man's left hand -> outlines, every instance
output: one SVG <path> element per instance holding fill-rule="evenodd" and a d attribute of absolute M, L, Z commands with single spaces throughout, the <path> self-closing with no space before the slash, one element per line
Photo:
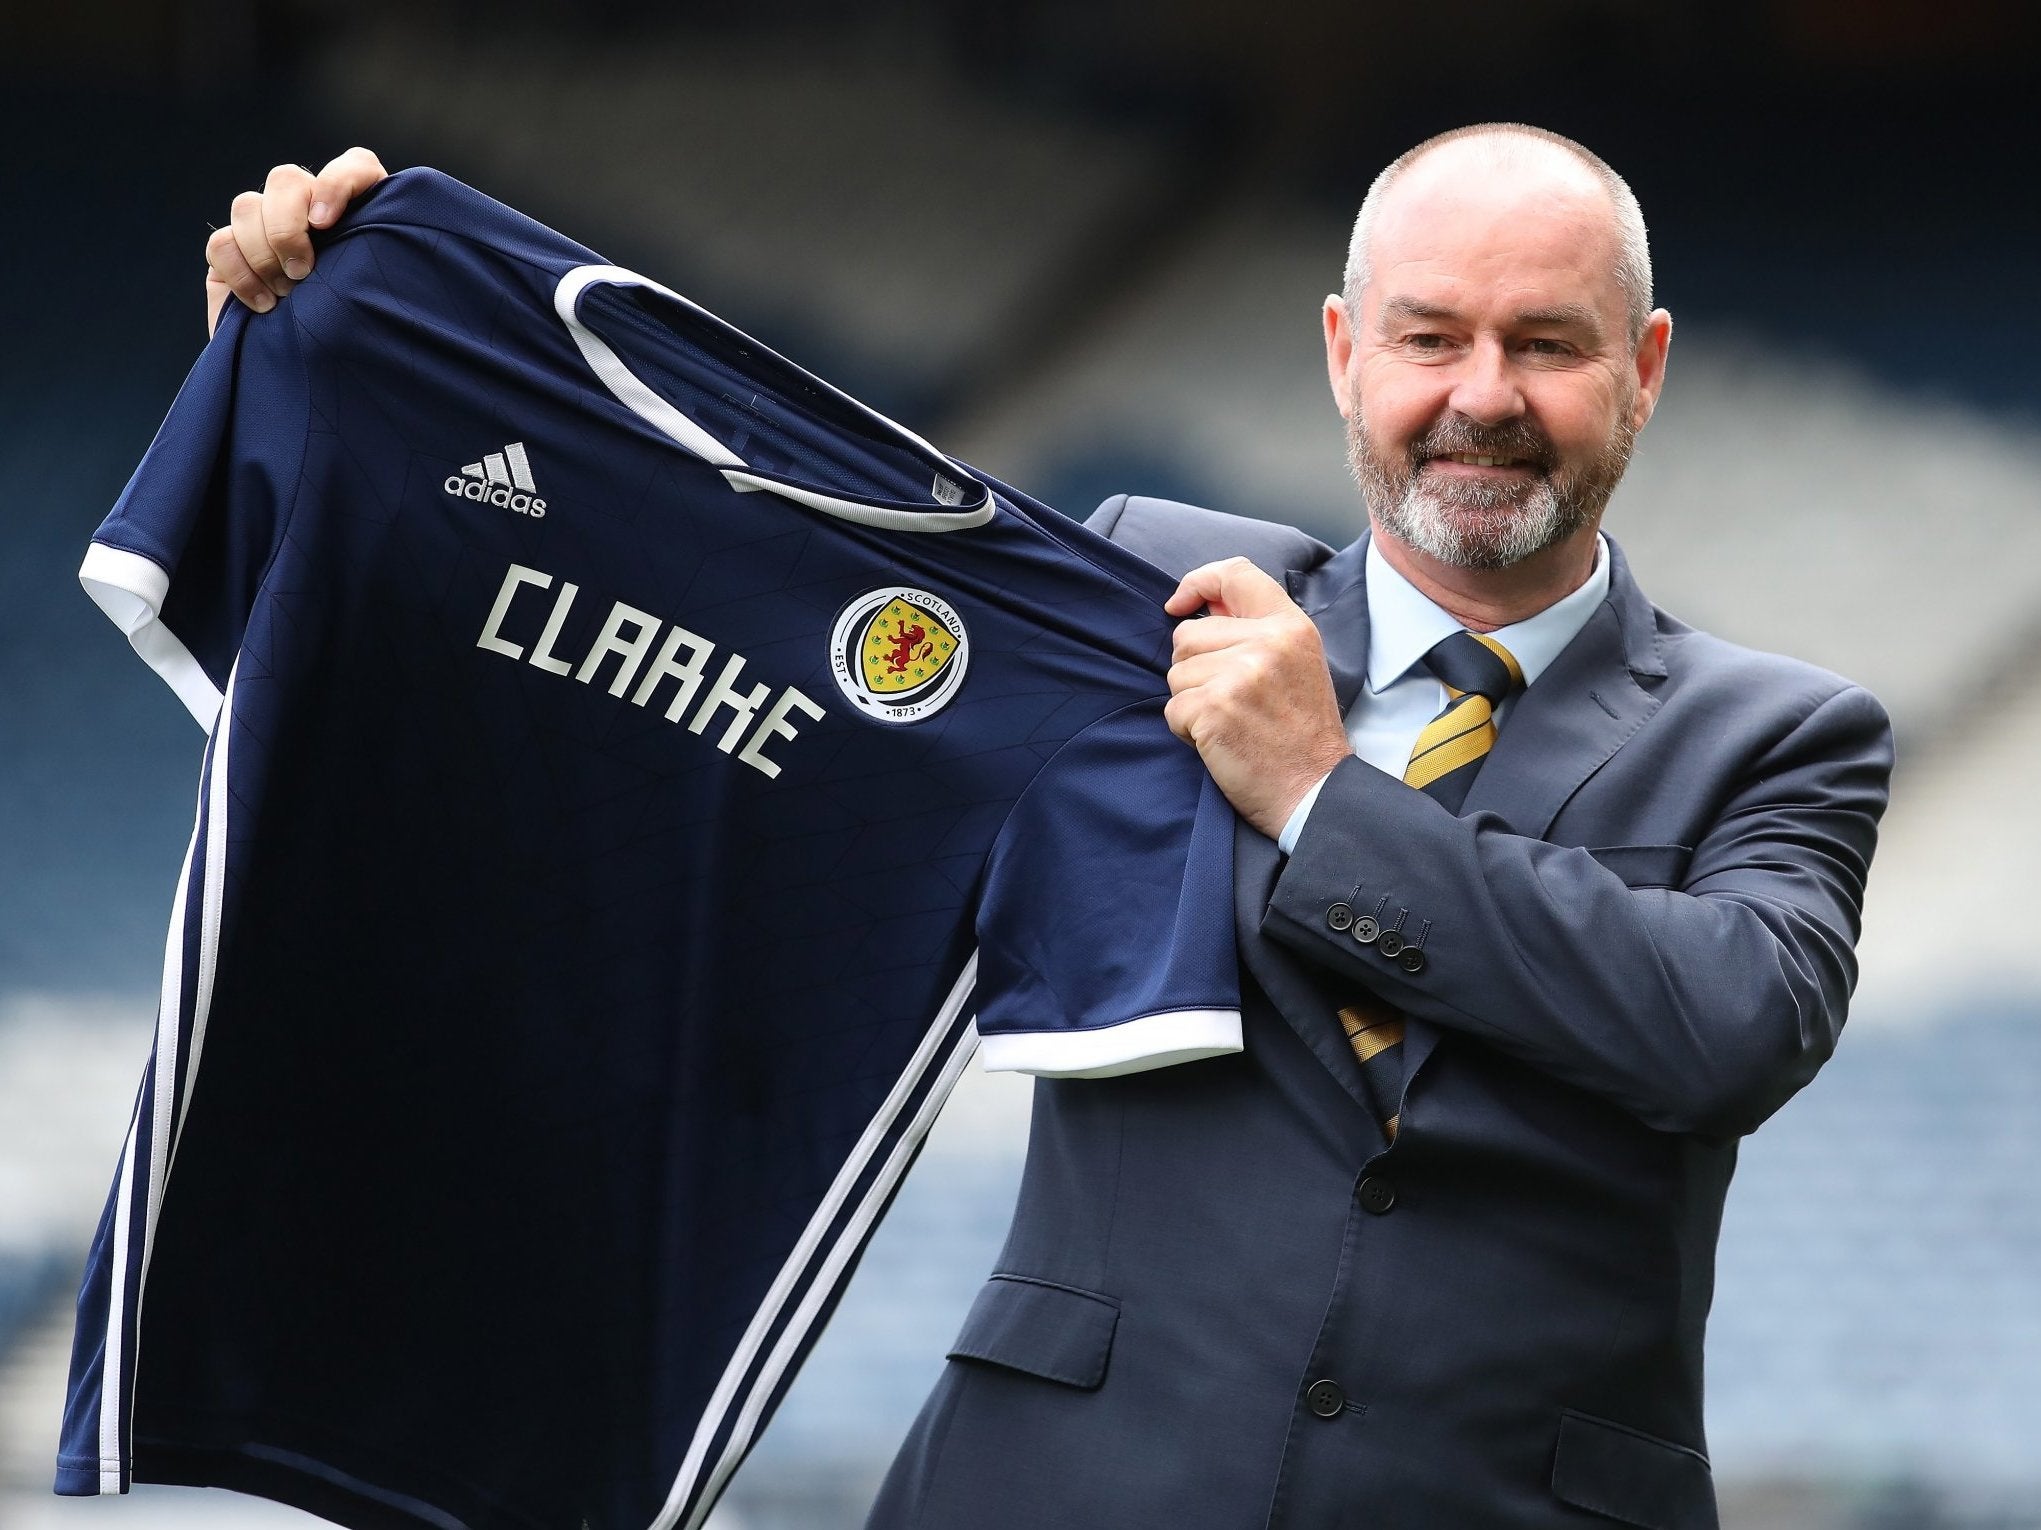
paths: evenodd
<path fill-rule="evenodd" d="M 1197 748 L 1213 778 L 1236 811 L 1263 834 L 1275 839 L 1306 792 L 1351 753 L 1319 636 L 1313 623 L 1274 580 L 1243 558 L 1233 558 L 1191 570 L 1165 605 L 1170 614 L 1184 617 L 1204 606 L 1207 616 L 1176 628 L 1166 720 L 1174 733 Z"/>

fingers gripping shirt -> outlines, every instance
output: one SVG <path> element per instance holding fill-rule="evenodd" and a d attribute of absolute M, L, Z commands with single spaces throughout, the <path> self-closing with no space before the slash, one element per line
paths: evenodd
<path fill-rule="evenodd" d="M 1165 723 L 1169 580 L 1130 555 L 962 465 L 679 297 L 432 171 L 386 180 L 324 242 L 314 275 L 270 316 L 230 311 L 85 560 L 86 585 L 209 731 L 197 822 L 172 919 L 156 1045 L 83 1290 L 58 1484 L 64 1493 L 122 1492 L 132 1479 L 208 1483 L 268 1495 L 351 1525 L 698 1526 L 787 1383 L 979 1033 L 991 1067 L 1102 1075 L 1239 1049 L 1228 809 Z"/>

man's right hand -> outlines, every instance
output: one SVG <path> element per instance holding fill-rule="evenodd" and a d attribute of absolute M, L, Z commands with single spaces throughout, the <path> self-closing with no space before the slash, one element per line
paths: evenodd
<path fill-rule="evenodd" d="M 316 176 L 298 165 L 280 165 L 271 171 L 261 192 L 245 191 L 234 199 L 230 224 L 211 233 L 206 245 L 207 333 L 212 333 L 230 291 L 256 312 L 266 312 L 312 270 L 314 255 L 308 230 L 330 228 L 353 198 L 389 174 L 373 151 L 357 146 L 332 159 Z"/>

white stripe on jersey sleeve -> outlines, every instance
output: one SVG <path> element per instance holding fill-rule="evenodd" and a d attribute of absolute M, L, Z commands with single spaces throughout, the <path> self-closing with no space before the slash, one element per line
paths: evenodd
<path fill-rule="evenodd" d="M 212 731 L 223 697 L 182 641 L 160 622 L 160 613 L 171 581 L 168 572 L 145 556 L 94 541 L 89 547 L 78 575 L 92 601 L 126 634 L 134 650 L 171 688 L 204 729 Z"/>
<path fill-rule="evenodd" d="M 1054 1078 L 1105 1078 L 1242 1051 L 1241 1019 L 1238 1010 L 1205 1010 L 1166 1011 L 1112 1025 L 1083 1030 L 1049 1030 L 1022 1033 L 998 1032 L 981 1036 L 980 1055 L 984 1071 L 1013 1071 Z"/>

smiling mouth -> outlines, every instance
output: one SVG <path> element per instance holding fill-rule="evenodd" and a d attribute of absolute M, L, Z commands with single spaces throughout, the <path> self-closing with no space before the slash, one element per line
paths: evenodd
<path fill-rule="evenodd" d="M 1526 458 L 1472 453 L 1446 453 L 1426 458 L 1427 465 L 1434 462 L 1441 462 L 1479 468 L 1532 469 L 1536 465 Z"/>

